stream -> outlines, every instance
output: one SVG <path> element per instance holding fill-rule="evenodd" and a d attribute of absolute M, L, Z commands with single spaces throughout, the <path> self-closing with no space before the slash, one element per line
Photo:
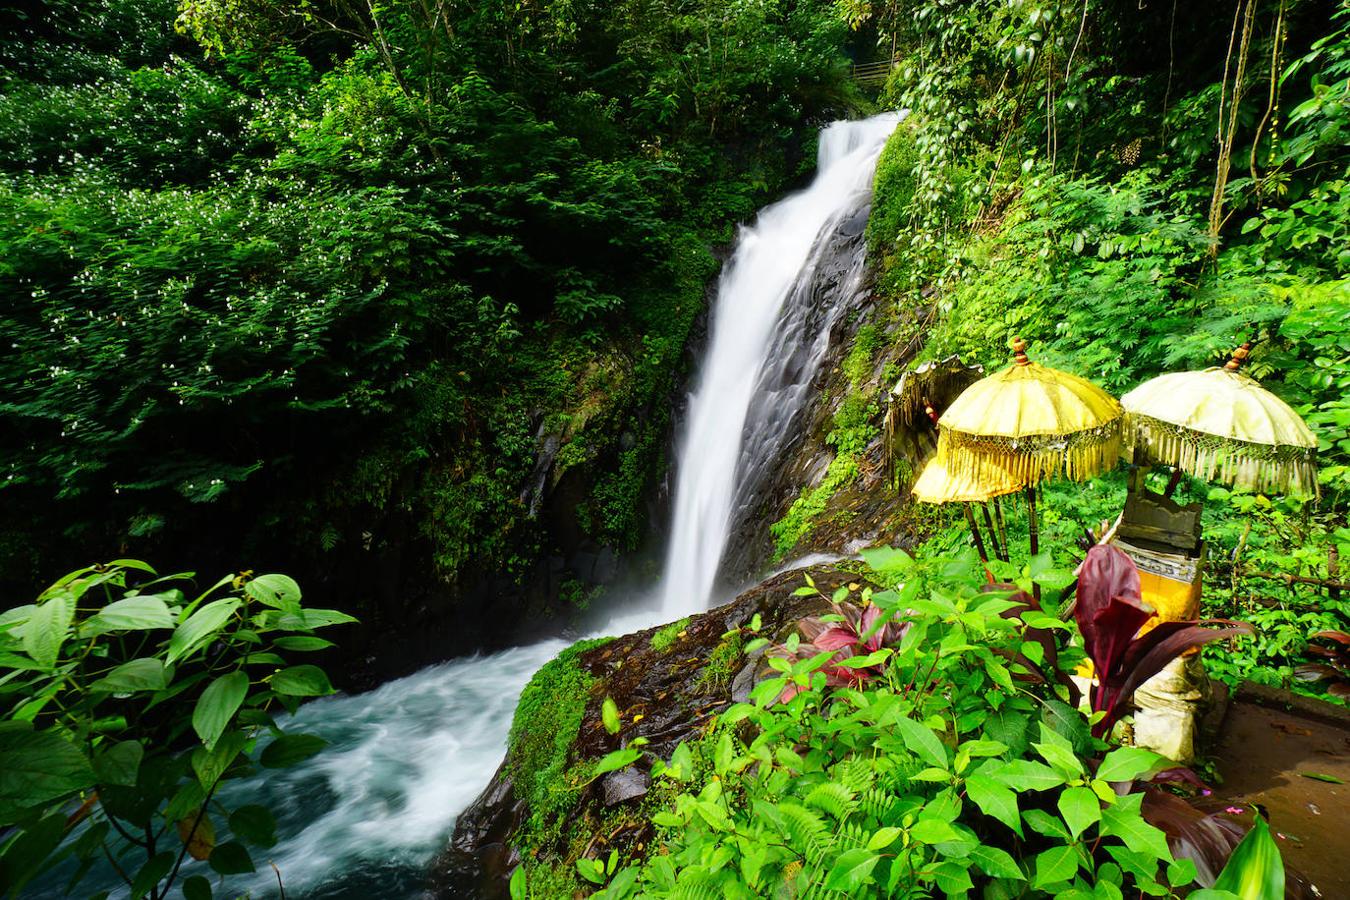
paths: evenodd
<path fill-rule="evenodd" d="M 324 751 L 291 769 L 266 771 L 251 780 L 229 784 L 220 797 L 227 806 L 261 801 L 277 815 L 279 843 L 270 851 L 255 851 L 259 874 L 227 878 L 228 891 L 276 898 L 279 872 L 289 899 L 418 897 L 424 891 L 428 863 L 447 843 L 457 815 L 486 787 L 505 754 L 508 730 L 519 695 L 535 671 L 570 643 L 560 639 L 439 664 L 357 696 L 337 695 L 304 705 L 286 727 L 319 735 L 331 742 Z M 901 115 L 888 113 L 865 120 L 832 123 L 819 136 L 817 175 L 807 188 L 763 209 L 753 224 L 741 228 L 733 256 L 723 270 L 711 313 L 710 333 L 677 447 L 674 504 L 664 575 L 646 596 L 629 596 L 619 613 L 589 629 L 596 634 L 626 633 L 706 610 L 719 595 L 718 571 L 745 499 L 764 470 L 771 466 L 825 358 L 837 309 L 816 310 L 816 270 L 836 233 L 865 218 L 877 157 Z M 862 281 L 861 251 L 845 276 Z M 112 873 L 94 874 L 81 887 L 88 890 Z M 187 874 L 211 874 L 202 863 L 184 869 Z M 58 897 L 61 892 L 48 886 L 31 896 Z"/>

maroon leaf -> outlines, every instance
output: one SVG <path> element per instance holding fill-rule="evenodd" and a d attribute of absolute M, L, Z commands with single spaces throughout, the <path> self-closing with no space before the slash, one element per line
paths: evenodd
<path fill-rule="evenodd" d="M 1350 645 L 1350 633 L 1338 630 L 1325 630 L 1309 635 L 1313 639 L 1323 639 L 1335 641 L 1345 645 Z"/>
<path fill-rule="evenodd" d="M 1113 597 L 1097 614 L 1092 623 L 1093 638 L 1090 642 L 1085 635 L 1085 647 L 1098 672 L 1110 675 L 1121 670 L 1128 650 L 1135 641 L 1135 636 L 1139 630 L 1153 615 L 1152 611 L 1144 608 L 1138 601 L 1122 596 Z"/>
<path fill-rule="evenodd" d="M 1208 791 L 1209 787 L 1191 768 L 1183 766 L 1172 766 L 1159 770 L 1146 780 L 1153 783 L 1189 784 L 1203 791 Z"/>
<path fill-rule="evenodd" d="M 808 642 L 814 642 L 817 637 L 823 632 L 834 625 L 833 624 L 824 622 L 818 617 L 814 616 L 809 616 L 802 619 L 798 622 L 798 628 L 803 638 Z"/>
<path fill-rule="evenodd" d="M 1139 575 L 1133 561 L 1117 548 L 1107 545 L 1092 546 L 1079 570 L 1078 601 L 1074 612 L 1088 656 L 1093 660 L 1098 682 L 1091 692 L 1092 708 L 1107 714 L 1093 729 L 1094 735 L 1104 736 L 1121 716 L 1133 691 L 1184 651 L 1212 640 L 1252 631 L 1251 627 L 1242 623 L 1223 622 L 1228 628 L 1210 629 L 1193 622 L 1162 622 L 1138 638 L 1138 630 L 1154 615 L 1140 600 Z"/>
<path fill-rule="evenodd" d="M 851 647 L 857 644 L 857 634 L 836 625 L 820 633 L 812 642 L 821 650 L 839 650 L 846 647 Z"/>
<path fill-rule="evenodd" d="M 1164 832 L 1174 856 L 1192 860 L 1196 865 L 1199 885 L 1212 887 L 1234 849 L 1244 836 L 1246 829 L 1233 821 L 1204 813 L 1182 798 L 1162 790 L 1146 789 L 1140 812 L 1145 821 Z"/>
<path fill-rule="evenodd" d="M 1096 545 L 1089 550 L 1079 569 L 1078 599 L 1074 609 L 1086 646 L 1090 648 L 1098 641 L 1097 620 L 1115 598 L 1122 597 L 1138 601 L 1140 597 L 1140 584 L 1138 572 L 1132 560 L 1118 548 L 1108 545 Z"/>
<path fill-rule="evenodd" d="M 1304 664 L 1296 667 L 1293 672 L 1294 678 L 1299 681 L 1306 682 L 1316 682 L 1331 678 L 1337 677 L 1338 673 L 1334 667 L 1322 664 Z"/>
<path fill-rule="evenodd" d="M 1226 628 L 1208 628 L 1192 623 L 1163 623 L 1145 635 L 1145 639 L 1165 626 L 1181 626 L 1167 629 L 1168 633 L 1160 640 L 1152 642 L 1152 646 L 1124 675 L 1124 679 L 1115 690 L 1117 708 L 1108 711 L 1107 719 L 1112 725 L 1121 713 L 1124 703 L 1139 686 L 1162 670 L 1170 661 L 1189 649 L 1219 639 L 1254 633 L 1254 628 L 1246 623 L 1236 623 Z M 1110 730 L 1108 724 L 1101 734 Z"/>

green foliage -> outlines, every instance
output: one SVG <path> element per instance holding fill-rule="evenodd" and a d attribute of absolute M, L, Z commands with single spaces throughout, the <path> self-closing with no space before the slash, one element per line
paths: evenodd
<path fill-rule="evenodd" d="M 707 248 L 797 175 L 823 110 L 850 102 L 838 46 L 843 28 L 827 4 L 624 3 L 589 7 L 490 5 L 373 7 L 235 2 L 58 2 L 49 17 L 0 37 L 0 286 L 13 300 L 0 315 L 10 351 L 0 366 L 0 491 L 6 492 L 0 542 L 26 541 L 37 570 L 79 542 L 165 546 L 202 534 L 204 546 L 264 545 L 305 561 L 359 540 L 370 546 L 418 529 L 435 574 L 452 580 L 472 558 L 486 570 L 509 567 L 542 540 L 531 480 L 544 417 L 592 407 L 569 446 L 592 492 L 579 513 L 592 538 L 632 549 L 647 526 L 643 501 L 661 466 L 671 391 L 715 261 Z M 597 392 L 583 376 L 596 359 L 629 376 Z M 35 576 L 9 553 L 0 576 L 20 583 Z"/>
<path fill-rule="evenodd" d="M 292 665 L 285 655 L 333 646 L 312 634 L 316 629 L 356 621 L 337 611 L 304 608 L 297 582 L 282 574 L 227 576 L 191 599 L 192 573 L 160 577 L 142 561 L 119 560 L 69 573 L 28 604 L 0 613 L 0 825 L 14 826 L 0 843 L 0 868 L 11 896 L 17 896 L 31 879 L 71 855 L 76 862 L 72 889 L 101 855 L 121 861 L 114 866 L 135 897 L 167 898 L 187 857 L 206 861 L 220 873 L 254 871 L 247 844 L 264 849 L 275 844 L 273 813 L 258 804 L 226 809 L 216 796 L 220 784 L 264 767 L 285 767 L 303 760 L 325 746 L 318 737 L 283 731 L 272 716 L 277 705 L 293 712 L 302 698 L 333 693 L 325 673 L 315 665 Z M 217 826 L 227 823 L 236 840 L 216 842 Z"/>
<path fill-rule="evenodd" d="M 872 207 L 867 226 L 868 251 L 875 259 L 886 259 L 911 226 L 912 218 L 911 206 L 916 190 L 915 169 L 920 163 L 913 129 L 903 121 L 888 139 L 878 162 L 874 178 Z"/>
<path fill-rule="evenodd" d="M 1278 897 L 1283 895 L 1285 890 L 1285 871 L 1279 850 L 1264 818 L 1258 815 L 1253 827 L 1234 851 L 1229 862 L 1219 876 L 1214 886 L 1216 890 L 1227 890 L 1240 897 Z"/>
<path fill-rule="evenodd" d="M 1350 106 L 1344 102 L 1350 71 L 1350 6 L 1339 2 L 1330 23 L 1323 8 L 1304 2 L 1259 9 L 1231 159 L 1218 187 L 1223 204 L 1216 228 L 1211 220 L 1218 165 L 1214 137 L 1215 110 L 1234 96 L 1225 74 L 1226 29 L 1183 9 L 1130 9 L 1103 3 L 848 5 L 894 40 L 901 61 L 885 96 L 912 111 L 882 160 L 874 194 L 872 249 L 881 254 L 879 289 L 893 304 L 881 317 L 932 321 L 919 360 L 956 354 L 995 369 L 1008 363 L 1007 341 L 1016 333 L 1030 340 L 1034 358 L 1092 378 L 1118 395 L 1161 372 L 1217 365 L 1244 339 L 1257 342 L 1246 371 L 1296 408 L 1319 434 L 1322 498 L 1318 506 L 1183 484 L 1187 500 L 1206 500 L 1207 568 L 1203 612 L 1256 623 L 1260 637 L 1206 656 L 1211 673 L 1320 694 L 1294 677 L 1314 632 L 1345 629 L 1345 601 L 1280 577 L 1328 577 L 1328 551 L 1346 544 L 1347 380 L 1345 237 L 1350 230 L 1345 184 L 1350 162 L 1342 137 L 1350 126 Z M 1043 485 L 1043 538 L 1064 564 L 1078 536 L 1119 514 L 1124 480 L 1113 475 L 1082 486 Z M 950 511 L 934 513 L 949 523 L 919 552 L 931 553 L 966 545 L 960 521 Z M 1008 521 L 1013 549 L 1025 546 L 1025 525 L 1014 515 Z M 1189 55 L 1153 53 L 1159 34 Z M 1279 10 L 1306 27 L 1275 29 Z M 897 167 L 914 143 L 915 163 Z"/>
<path fill-rule="evenodd" d="M 508 742 L 508 758 L 514 786 L 531 810 L 529 832 L 532 846 L 543 842 L 544 829 L 557 828 L 557 816 L 586 779 L 582 778 L 568 779 L 570 746 L 575 742 L 594 681 L 593 677 L 579 666 L 578 657 L 586 651 L 609 642 L 611 637 L 576 642 L 538 670 L 523 691 L 515 712 Z"/>
<path fill-rule="evenodd" d="M 1034 896 L 1139 890 L 1164 896 L 1186 891 L 1195 868 L 1175 865 L 1164 835 L 1141 817 L 1142 793 L 1119 795 L 1103 776 L 1128 782 L 1156 765 L 1158 757 L 1132 749 L 1108 751 L 1095 768 L 1091 761 L 1107 747 L 1090 736 L 1087 721 L 1020 651 L 1030 640 L 1072 627 L 1040 612 L 1034 628 L 1027 625 L 1006 593 L 980 591 L 983 576 L 973 554 L 918 563 L 902 551 L 882 550 L 868 554 L 875 578 L 898 587 L 859 598 L 881 610 L 880 622 L 904 612 L 909 627 L 897 646 L 881 650 L 881 676 L 852 688 L 826 689 L 827 653 L 787 660 L 752 690 L 750 702 L 730 706 L 708 738 L 679 747 L 669 760 L 653 762 L 653 776 L 676 792 L 652 817 L 657 847 L 625 868 L 610 861 L 590 866 L 589 880 L 608 885 L 597 897 L 680 896 L 756 897 L 829 891 L 856 897 L 975 892 Z M 1056 641 L 1066 671 L 1080 658 L 1065 641 Z M 799 691 L 790 701 L 776 702 L 789 686 Z"/>
<path fill-rule="evenodd" d="M 740 631 L 735 631 L 724 637 L 710 655 L 695 684 L 700 690 L 713 691 L 725 690 L 730 684 L 740 667 L 744 653 L 744 640 Z"/>
<path fill-rule="evenodd" d="M 854 480 L 859 473 L 858 463 L 853 455 L 839 454 L 830 464 L 821 483 L 813 488 L 806 488 L 792 504 L 784 517 L 770 525 L 770 532 L 774 538 L 776 558 L 783 558 L 810 532 L 836 492 Z"/>
<path fill-rule="evenodd" d="M 884 335 L 880 326 L 870 323 L 860 327 L 855 335 L 849 352 L 842 363 L 841 367 L 851 387 L 856 391 L 862 383 L 871 375 L 873 368 L 873 355 L 884 343 Z"/>
<path fill-rule="evenodd" d="M 690 621 L 687 617 L 676 622 L 664 626 L 653 633 L 650 642 L 651 647 L 658 652 L 664 652 L 670 648 L 680 636 Z"/>

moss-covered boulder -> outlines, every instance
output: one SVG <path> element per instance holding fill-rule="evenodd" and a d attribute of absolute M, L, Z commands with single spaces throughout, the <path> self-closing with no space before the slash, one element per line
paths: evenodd
<path fill-rule="evenodd" d="M 697 740 L 707 732 L 715 715 L 747 692 L 760 654 L 745 654 L 746 629 L 758 614 L 761 636 L 783 639 L 801 617 L 822 612 L 826 602 L 819 596 L 793 596 L 808 572 L 826 595 L 841 584 L 858 580 L 858 574 L 830 565 L 782 573 L 743 593 L 731 603 L 669 625 L 615 638 L 581 642 L 567 649 L 537 673 L 523 693 L 513 723 L 507 756 L 485 792 L 460 816 L 452 841 L 433 871 L 434 897 L 507 898 L 509 876 L 520 862 L 527 867 L 530 897 L 567 898 L 580 889 L 575 862 L 580 857 L 603 858 L 616 848 L 623 855 L 641 851 L 649 839 L 649 816 L 663 799 L 646 772 L 650 758 L 668 759 L 679 743 Z M 649 755 L 632 767 L 595 777 L 596 761 L 642 737 Z M 617 735 L 605 727 L 602 711 L 606 698 L 614 702 L 620 725 Z"/>

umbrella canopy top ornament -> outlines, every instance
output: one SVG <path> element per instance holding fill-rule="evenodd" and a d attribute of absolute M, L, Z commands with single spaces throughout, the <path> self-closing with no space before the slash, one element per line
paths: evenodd
<path fill-rule="evenodd" d="M 969 386 L 950 406 L 940 420 L 937 458 L 952 477 L 982 483 L 996 484 L 1010 477 L 1016 483 L 1031 485 L 1061 474 L 1075 481 L 1085 481 L 1115 467 L 1121 453 L 1124 410 L 1120 403 L 1100 388 L 1081 377 L 1031 361 L 1021 337 L 1013 341 L 1014 364 Z"/>
<path fill-rule="evenodd" d="M 1197 477 L 1252 490 L 1308 497 L 1317 497 L 1316 436 L 1289 405 L 1239 370 L 1252 346 L 1248 343 L 1237 349 L 1227 365 L 1197 371 L 1163 374 L 1144 383 L 1121 398 L 1127 413 L 1125 440 L 1129 451 L 1143 451 L 1149 460 L 1185 471 Z"/>

